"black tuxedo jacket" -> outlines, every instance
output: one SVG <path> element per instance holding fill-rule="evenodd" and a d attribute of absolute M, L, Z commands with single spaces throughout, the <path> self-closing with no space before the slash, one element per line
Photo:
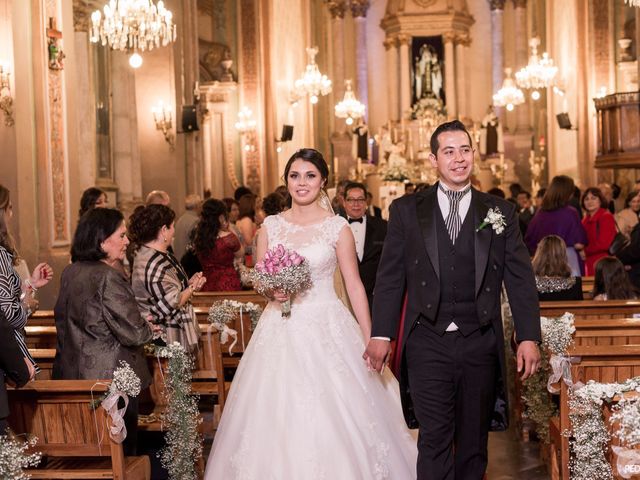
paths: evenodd
<path fill-rule="evenodd" d="M 372 301 L 377 272 L 387 231 L 387 222 L 381 219 L 367 215 L 366 220 L 365 239 L 362 259 L 359 263 L 359 271 L 361 279 L 366 291 L 370 306 L 372 305 Z"/>
<path fill-rule="evenodd" d="M 402 355 L 402 349 L 417 320 L 436 322 L 440 300 L 439 262 L 435 215 L 441 215 L 437 198 L 437 184 L 416 194 L 402 197 L 392 203 L 386 239 L 379 266 L 374 295 L 372 335 L 393 338 L 397 335 L 404 293 L 407 292 L 408 298 L 403 335 L 397 342 L 397 354 Z M 507 400 L 504 379 L 506 374 L 501 313 L 501 289 L 504 282 L 512 311 L 517 339 L 540 341 L 540 318 L 536 285 L 528 251 L 522 240 L 516 206 L 508 201 L 472 189 L 472 197 L 468 215 L 473 215 L 474 229 L 481 224 L 490 208 L 499 208 L 506 221 L 506 228 L 498 235 L 490 225 L 475 232 L 475 290 L 477 317 L 481 324 L 491 323 L 496 334 L 501 371 L 498 377 L 496 409 L 492 429 L 505 429 L 508 424 Z M 413 411 L 406 379 L 406 367 L 402 361 L 400 384 L 403 408 L 408 425 L 416 428 L 417 424 Z"/>

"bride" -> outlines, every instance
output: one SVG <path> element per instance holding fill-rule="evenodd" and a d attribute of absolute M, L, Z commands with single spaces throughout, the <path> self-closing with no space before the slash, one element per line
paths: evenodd
<path fill-rule="evenodd" d="M 290 158 L 285 168 L 284 179 L 292 199 L 292 208 L 284 213 L 266 218 L 257 245 L 257 260 L 261 260 L 268 249 L 280 244 L 299 253 L 309 261 L 314 286 L 292 298 L 291 316 L 283 319 L 279 303 L 288 298 L 275 291 L 261 318 L 237 370 L 207 464 L 205 478 L 209 480 L 406 480 L 415 479 L 417 451 L 415 439 L 406 428 L 401 408 L 397 381 L 386 371 L 383 376 L 369 369 L 362 356 L 370 335 L 371 323 L 366 294 L 359 277 L 354 238 L 346 220 L 325 210 L 319 202 L 329 174 L 327 165 L 321 153 L 312 149 L 301 149 Z M 333 279 L 337 264 L 341 270 L 357 322 L 335 293 Z"/>

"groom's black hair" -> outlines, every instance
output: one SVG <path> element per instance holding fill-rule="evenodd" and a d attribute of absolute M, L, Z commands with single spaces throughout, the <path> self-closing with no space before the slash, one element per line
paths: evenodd
<path fill-rule="evenodd" d="M 438 136 L 442 133 L 446 132 L 457 131 L 461 131 L 467 134 L 469 139 L 469 143 L 472 147 L 473 144 L 469 133 L 463 123 L 458 120 L 454 120 L 452 121 L 443 123 L 438 126 L 433 133 L 430 139 L 431 154 L 436 155 L 439 148 Z"/>
<path fill-rule="evenodd" d="M 322 154 L 317 150 L 310 148 L 304 148 L 297 151 L 291 156 L 286 165 L 284 171 L 284 181 L 286 186 L 289 171 L 293 162 L 298 159 L 310 162 L 318 169 L 322 177 L 325 181 L 325 186 L 329 175 L 329 170 L 326 162 Z"/>

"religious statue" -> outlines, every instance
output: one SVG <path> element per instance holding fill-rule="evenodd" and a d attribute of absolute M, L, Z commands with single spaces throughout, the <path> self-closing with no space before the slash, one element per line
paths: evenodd
<path fill-rule="evenodd" d="M 424 44 L 420 47 L 419 56 L 415 58 L 414 69 L 414 90 L 415 98 L 419 101 L 423 98 L 432 98 L 441 99 L 442 93 L 442 72 L 437 52 L 432 45 Z"/>
<path fill-rule="evenodd" d="M 494 156 L 497 154 L 504 152 L 503 130 L 498 117 L 495 113 L 493 106 L 491 105 L 488 109 L 486 114 L 481 123 L 479 147 L 481 156 Z"/>

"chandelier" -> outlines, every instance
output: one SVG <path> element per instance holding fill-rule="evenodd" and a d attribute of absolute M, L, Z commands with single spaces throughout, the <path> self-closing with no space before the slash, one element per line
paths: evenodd
<path fill-rule="evenodd" d="M 497 93 L 493 95 L 493 105 L 499 107 L 506 107 L 507 111 L 512 111 L 516 105 L 524 104 L 524 93 L 516 85 L 511 75 L 511 69 L 506 67 L 505 72 L 506 75 L 501 88 Z"/>
<path fill-rule="evenodd" d="M 537 49 L 540 44 L 540 40 L 537 36 L 530 40 L 531 54 L 528 65 L 516 73 L 516 82 L 519 87 L 526 89 L 532 89 L 531 97 L 537 101 L 540 97 L 539 89 L 547 88 L 552 85 L 556 76 L 558 69 L 554 64 L 547 52 L 543 53 L 541 58 L 538 56 Z"/>
<path fill-rule="evenodd" d="M 640 0 L 625 0 L 625 3 L 632 7 L 640 7 Z"/>
<path fill-rule="evenodd" d="M 345 80 L 345 92 L 343 100 L 338 103 L 335 107 L 335 115 L 340 118 L 346 118 L 346 125 L 352 125 L 355 119 L 363 117 L 366 109 L 365 105 L 357 100 L 352 89 L 352 80 Z"/>
<path fill-rule="evenodd" d="M 324 96 L 331 92 L 332 88 L 331 80 L 325 75 L 320 72 L 315 62 L 315 58 L 318 52 L 318 48 L 314 47 L 305 49 L 308 55 L 308 62 L 304 75 L 295 81 L 294 88 L 294 96 L 298 98 L 308 95 L 311 103 L 316 105 L 319 95 Z"/>
<path fill-rule="evenodd" d="M 152 50 L 154 47 L 165 46 L 176 40 L 176 27 L 172 20 L 173 15 L 171 11 L 166 9 L 162 0 L 157 1 L 157 7 L 152 0 L 110 0 L 104 7 L 102 12 L 98 9 L 91 14 L 92 25 L 90 39 L 92 43 L 100 42 L 103 46 L 107 45 L 115 50 L 134 51 L 129 60 L 132 67 L 137 68 L 143 63 L 138 51 Z"/>

